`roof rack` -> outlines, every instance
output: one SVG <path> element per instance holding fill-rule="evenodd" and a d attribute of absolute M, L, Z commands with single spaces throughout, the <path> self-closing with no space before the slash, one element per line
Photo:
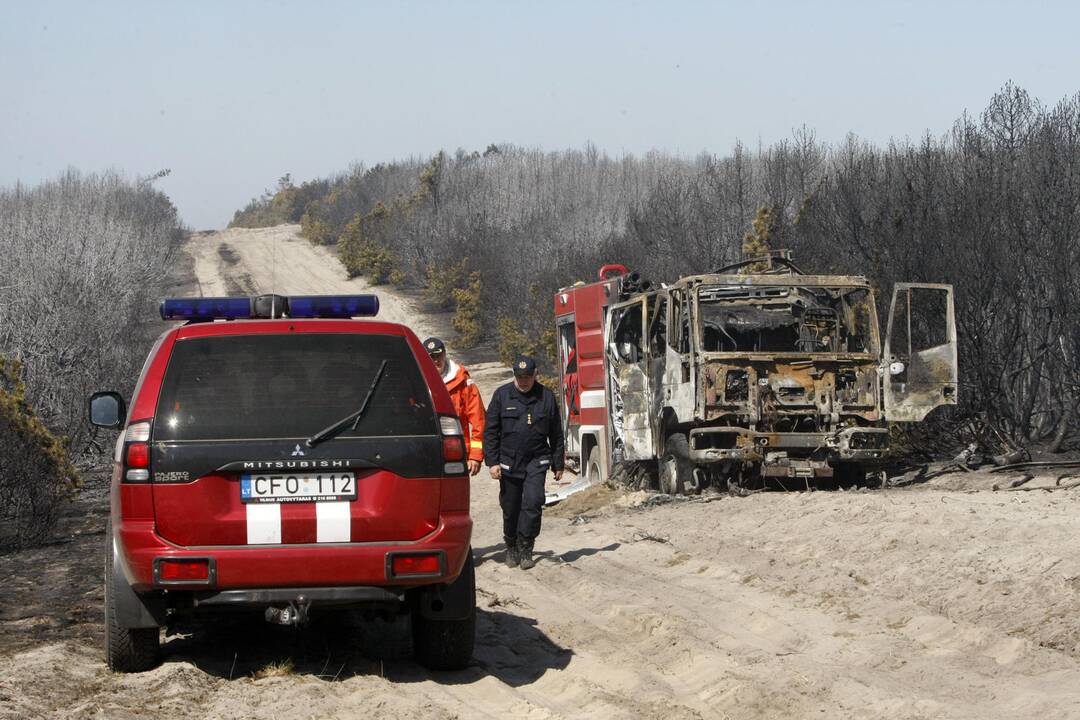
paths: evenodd
<path fill-rule="evenodd" d="M 757 255 L 722 267 L 714 271 L 714 274 L 726 274 L 734 270 L 757 264 L 765 264 L 766 268 L 758 274 L 772 274 L 776 275 L 787 274 L 805 275 L 803 271 L 795 265 L 791 258 L 791 251 L 787 249 L 780 249 Z"/>

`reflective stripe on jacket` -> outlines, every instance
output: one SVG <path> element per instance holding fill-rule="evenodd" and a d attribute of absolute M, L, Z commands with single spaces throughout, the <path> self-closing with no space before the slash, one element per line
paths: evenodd
<path fill-rule="evenodd" d="M 446 369 L 443 377 L 461 423 L 468 450 L 468 460 L 483 461 L 484 457 L 482 444 L 485 426 L 485 413 L 479 390 L 466 369 L 447 358 Z"/>

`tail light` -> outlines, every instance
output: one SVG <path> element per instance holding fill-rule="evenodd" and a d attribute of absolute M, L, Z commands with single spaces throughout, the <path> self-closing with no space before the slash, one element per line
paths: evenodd
<path fill-rule="evenodd" d="M 149 467 L 149 444 L 141 442 L 129 443 L 127 447 L 126 462 L 128 468 L 144 469 Z"/>
<path fill-rule="evenodd" d="M 149 441 L 151 426 L 150 422 L 145 421 L 131 424 L 127 429 L 124 436 L 124 449 L 122 455 L 123 464 L 122 471 L 122 478 L 124 482 L 133 483 L 144 483 L 150 481 L 150 454 Z"/>
<path fill-rule="evenodd" d="M 444 460 L 449 462 L 451 461 L 460 462 L 465 459 L 465 453 L 462 439 L 457 437 L 445 437 L 443 441 Z"/>
<path fill-rule="evenodd" d="M 443 443 L 444 474 L 459 474 L 467 472 L 465 463 L 466 457 L 465 443 L 461 426 L 459 420 L 452 416 L 440 416 L 440 425 Z"/>
<path fill-rule="evenodd" d="M 159 585 L 182 584 L 212 584 L 216 578 L 216 569 L 214 561 L 209 558 L 167 558 L 159 557 L 154 559 L 153 568 L 154 582 Z"/>
<path fill-rule="evenodd" d="M 406 553 L 390 553 L 387 558 L 387 574 L 389 578 L 408 576 L 421 577 L 444 575 L 445 556 L 440 552 L 408 552 Z"/>

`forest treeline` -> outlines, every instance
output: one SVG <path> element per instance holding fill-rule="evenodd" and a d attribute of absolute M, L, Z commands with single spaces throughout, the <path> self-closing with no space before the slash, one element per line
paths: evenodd
<path fill-rule="evenodd" d="M 86 399 L 93 390 L 114 389 L 128 396 L 147 350 L 147 323 L 155 323 L 156 305 L 168 264 L 185 232 L 168 197 L 153 188 L 154 177 L 131 181 L 115 173 L 83 175 L 71 170 L 55 180 L 32 187 L 0 188 L 0 548 L 32 544 L 47 535 L 59 506 L 78 483 L 78 466 L 92 463 L 88 456 L 112 456 L 112 436 L 95 438 L 87 423 Z"/>
<path fill-rule="evenodd" d="M 593 148 L 553 152 L 494 144 L 482 152 L 446 154 L 352 169 L 338 176 L 295 185 L 286 175 L 274 189 L 236 213 L 234 227 L 300 222 L 303 234 L 314 243 L 335 244 L 349 274 L 423 286 L 431 303 L 453 309 L 460 345 L 495 339 L 504 357 L 519 350 L 553 356 L 552 294 L 557 288 L 593 278 L 601 263 L 621 262 L 660 282 L 739 260 L 744 244 L 791 249 L 798 264 L 811 272 L 867 275 L 885 301 L 894 281 L 945 282 L 955 284 L 961 371 L 961 413 L 982 416 L 1021 444 L 1040 444 L 1055 452 L 1076 443 L 1080 395 L 1080 227 L 1080 94 L 1046 108 L 1014 84 L 1005 86 L 979 115 L 963 114 L 946 134 L 876 146 L 852 136 L 831 146 L 804 128 L 790 139 L 754 149 L 737 144 L 730 153 L 685 159 L 660 153 L 614 158 Z"/>

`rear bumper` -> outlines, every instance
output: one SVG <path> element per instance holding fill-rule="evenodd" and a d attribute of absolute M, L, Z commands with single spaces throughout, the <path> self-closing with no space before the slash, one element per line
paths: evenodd
<path fill-rule="evenodd" d="M 119 523 L 116 532 L 128 582 L 135 591 L 143 592 L 155 589 L 214 591 L 286 588 L 384 587 L 405 589 L 413 586 L 450 582 L 458 576 L 469 554 L 472 520 L 467 512 L 442 513 L 439 524 L 433 532 L 417 541 L 393 543 L 340 543 L 183 547 L 172 544 L 157 535 L 152 521 L 129 521 Z M 155 580 L 155 560 L 164 559 L 205 558 L 211 561 L 213 571 L 209 582 L 177 583 L 163 584 Z M 438 575 L 391 577 L 387 558 L 394 553 L 413 553 L 418 552 L 440 553 L 444 558 Z"/>
<path fill-rule="evenodd" d="M 312 587 L 230 590 L 197 591 L 193 593 L 193 607 L 265 607 L 270 605 L 292 603 L 300 605 L 310 602 L 322 606 L 334 605 L 383 604 L 393 605 L 401 601 L 403 591 L 378 587 L 360 586 L 356 587 Z"/>
<path fill-rule="evenodd" d="M 888 432 L 887 428 L 857 427 L 846 428 L 836 433 L 779 433 L 759 432 L 739 427 L 707 427 L 691 429 L 689 440 L 690 459 L 696 464 L 727 462 L 759 462 L 767 460 L 770 454 L 785 452 L 794 457 L 819 454 L 832 461 L 871 463 L 882 462 L 888 450 Z"/>

